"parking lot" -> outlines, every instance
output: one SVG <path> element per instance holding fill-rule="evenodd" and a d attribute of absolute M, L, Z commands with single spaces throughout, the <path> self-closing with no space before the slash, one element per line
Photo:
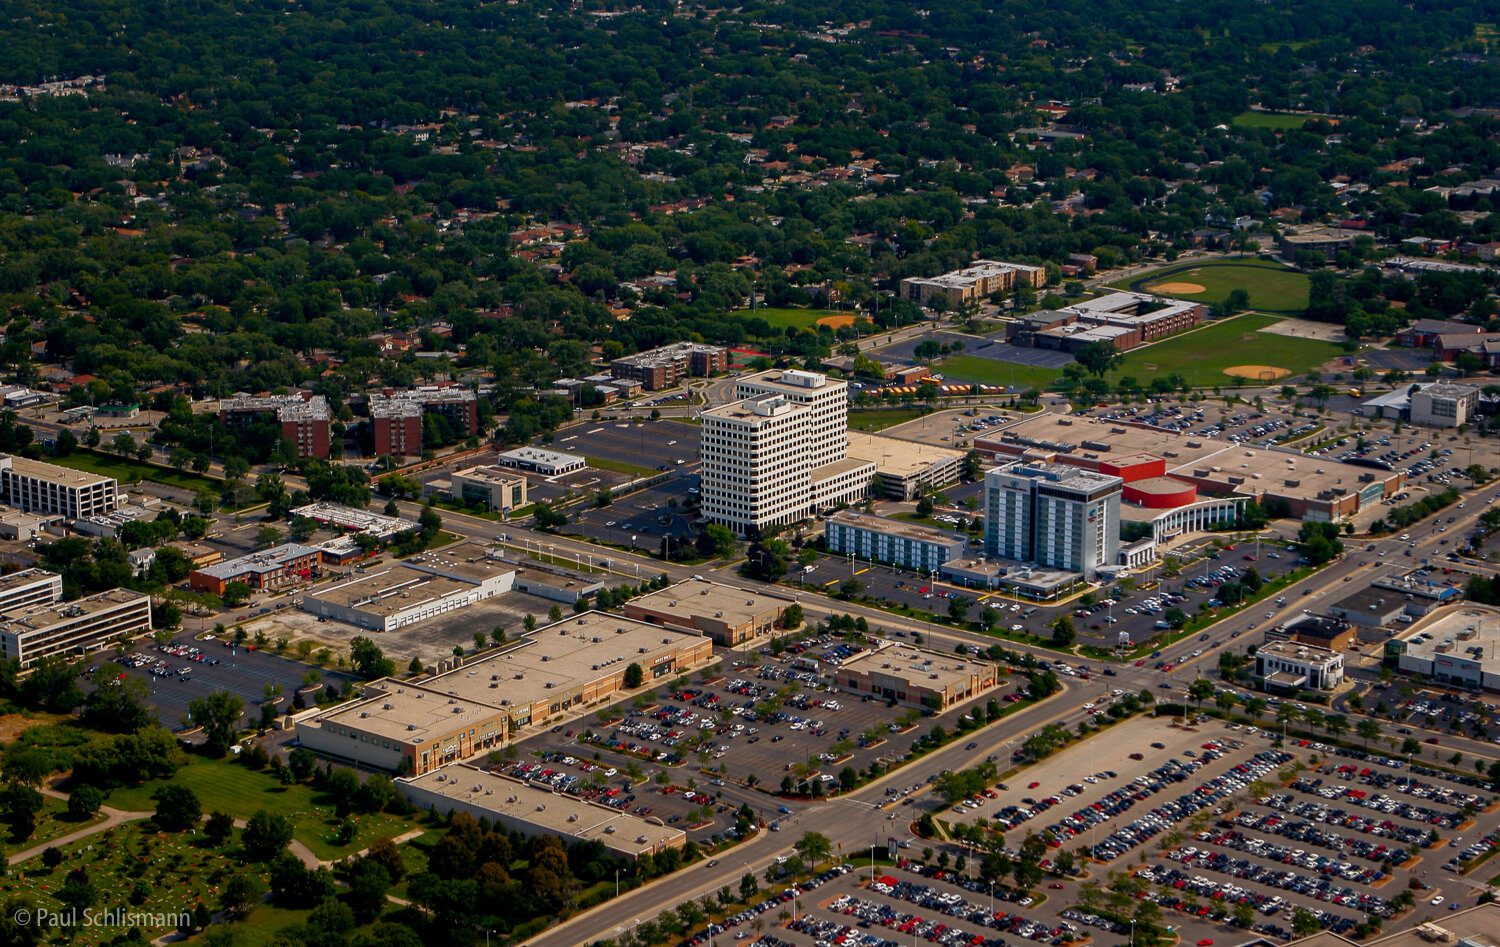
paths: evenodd
<path fill-rule="evenodd" d="M 601 507 L 591 506 L 580 508 L 572 515 L 563 532 L 601 543 L 658 552 L 664 535 L 671 535 L 690 543 L 696 539 L 696 533 L 691 524 L 697 505 L 698 475 L 694 474 L 674 474 L 670 479 Z"/>
<path fill-rule="evenodd" d="M 142 678 L 150 686 L 150 702 L 163 726 L 175 730 L 182 727 L 191 701 L 225 690 L 244 700 L 247 723 L 253 724 L 259 717 L 259 705 L 264 701 L 267 684 L 278 685 L 285 700 L 281 712 L 292 706 L 292 697 L 303 684 L 305 675 L 313 669 L 309 665 L 248 646 L 232 646 L 232 642 L 217 640 L 194 640 L 182 636 L 162 646 L 146 640 L 137 641 L 135 649 L 115 660 L 122 665 L 125 674 Z M 340 672 L 322 668 L 318 672 L 325 689 L 345 691 L 356 679 Z M 86 682 L 89 668 L 85 670 L 81 684 L 86 690 L 93 686 Z"/>
<path fill-rule="evenodd" d="M 535 762 L 551 752 L 605 764 L 607 786 L 638 797 L 631 805 L 670 822 L 702 804 L 682 796 L 691 779 L 699 791 L 712 792 L 721 805 L 748 802 L 759 818 L 781 830 L 783 817 L 772 793 L 788 778 L 806 795 L 813 779 L 831 792 L 845 767 L 864 770 L 877 759 L 900 759 L 929 727 L 901 728 L 902 715 L 917 715 L 902 706 L 828 689 L 817 676 L 794 665 L 797 652 L 852 647 L 836 639 L 817 638 L 795 644 L 797 651 L 781 656 L 724 651 L 721 677 L 663 683 L 644 706 L 622 705 L 623 719 L 611 720 L 603 712 L 523 741 L 518 762 Z M 994 700 L 1003 704 L 1017 689 L 1009 677 L 958 712 Z M 671 784 L 663 788 L 653 783 L 658 772 L 667 772 Z M 698 832 L 724 831 L 732 816 Z"/>
<path fill-rule="evenodd" d="M 1274 749 L 1270 731 L 1211 722 L 1185 729 L 1164 718 L 1141 717 L 1013 774 L 976 797 L 951 807 L 935 799 L 921 801 L 941 822 L 986 820 L 1012 850 L 1027 833 L 1051 835 L 1061 847 L 1086 849 L 1096 864 L 1137 877 L 1142 895 L 1162 905 L 1165 922 L 1178 927 L 1183 941 L 1239 936 L 1230 925 L 1290 940 L 1293 911 L 1306 910 L 1324 929 L 1345 932 L 1369 915 L 1389 920 L 1401 913 L 1391 900 L 1415 878 L 1414 896 L 1425 914 L 1471 906 L 1476 890 L 1457 877 L 1458 861 L 1476 858 L 1500 841 L 1487 785 L 1478 779 L 1410 765 L 1376 752 L 1338 750 L 1300 739 Z M 1048 915 L 1077 903 L 1076 880 L 1049 879 Z"/>
<path fill-rule="evenodd" d="M 548 446 L 552 449 L 599 458 L 610 462 L 651 467 L 661 470 L 697 465 L 701 438 L 698 426 L 672 420 L 663 419 L 636 423 L 621 421 L 599 423 L 580 430 L 575 428 Z"/>

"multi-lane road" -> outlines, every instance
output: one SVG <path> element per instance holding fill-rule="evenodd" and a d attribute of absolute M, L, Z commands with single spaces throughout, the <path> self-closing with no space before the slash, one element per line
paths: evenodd
<path fill-rule="evenodd" d="M 1162 649 L 1162 657 L 1176 666 L 1170 675 L 1132 663 L 1116 666 L 1116 676 L 1094 675 L 1090 681 L 1065 677 L 1062 692 L 971 735 L 980 745 L 971 751 L 958 742 L 893 772 L 851 794 L 818 803 L 789 803 L 794 814 L 783 819 L 781 833 L 764 833 L 719 857 L 716 868 L 697 867 L 659 880 L 573 918 L 529 940 L 532 947 L 567 947 L 615 937 L 635 921 L 650 919 L 665 909 L 736 883 L 747 870 L 759 873 L 777 856 L 789 853 L 802 832 L 816 829 L 847 855 L 862 851 L 890 835 L 907 836 L 909 816 L 884 808 L 886 788 L 924 782 L 931 773 L 965 767 L 989 754 L 1000 754 L 1050 722 L 1071 726 L 1088 716 L 1081 704 L 1115 687 L 1137 692 L 1171 682 L 1173 695 L 1185 699 L 1184 685 L 1199 673 L 1213 673 L 1222 648 L 1242 649 L 1254 639 L 1245 634 L 1231 639 L 1230 633 L 1259 631 L 1293 611 L 1318 611 L 1347 594 L 1346 579 L 1365 578 L 1385 565 L 1414 567 L 1422 558 L 1440 559 L 1487 507 L 1482 497 L 1471 496 L 1462 510 L 1453 508 L 1410 530 L 1407 541 L 1396 536 L 1376 541 L 1368 552 L 1365 543 L 1351 544 L 1351 552 L 1312 577 L 1286 590 L 1288 608 L 1268 622 L 1258 606 L 1228 618 L 1209 629 L 1215 647 L 1207 647 L 1195 635 Z M 976 633 L 905 619 L 874 609 L 804 593 L 800 600 L 810 621 L 834 614 L 861 615 L 885 628 L 924 634 L 932 647 L 947 651 L 957 644 L 987 646 L 995 640 Z M 479 539 L 539 538 L 528 530 L 476 520 L 461 527 Z M 1470 758 L 1500 758 L 1495 745 L 1443 733 L 1444 752 L 1460 751 Z M 641 572 L 681 578 L 706 571 L 640 559 Z M 563 537 L 546 535 L 539 537 L 560 551 L 590 548 Z M 614 556 L 614 570 L 632 574 L 638 557 Z M 1007 642 L 1005 647 L 1055 659 L 1054 651 Z M 1419 737 L 1437 734 L 1412 725 Z M 734 575 L 719 575 L 721 581 L 738 581 Z"/>

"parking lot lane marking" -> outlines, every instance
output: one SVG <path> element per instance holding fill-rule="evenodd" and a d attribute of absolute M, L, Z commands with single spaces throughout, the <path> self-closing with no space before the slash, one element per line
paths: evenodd
<path fill-rule="evenodd" d="M 600 426 L 583 433 L 590 435 L 604 431 L 604 427 Z M 569 440 L 575 439 L 579 435 L 574 435 L 571 437 L 564 440 Z"/>
<path fill-rule="evenodd" d="M 867 568 L 861 569 L 854 573 L 855 576 L 861 575 L 871 570 L 868 566 Z"/>
<path fill-rule="evenodd" d="M 825 587 L 829 586 L 839 581 L 839 580 L 835 578 L 828 581 L 824 583 Z"/>

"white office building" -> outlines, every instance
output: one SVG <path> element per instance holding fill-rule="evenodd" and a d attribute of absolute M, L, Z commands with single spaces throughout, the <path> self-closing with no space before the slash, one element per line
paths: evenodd
<path fill-rule="evenodd" d="M 1341 654 L 1318 646 L 1291 641 L 1273 641 L 1266 644 L 1256 652 L 1255 677 L 1263 682 L 1266 687 L 1289 691 L 1301 689 L 1330 690 L 1342 682 L 1344 669 Z"/>
<path fill-rule="evenodd" d="M 27 512 L 53 514 L 76 520 L 94 516 L 103 516 L 115 510 L 118 503 L 118 482 L 113 478 L 20 457 L 0 455 L 0 490 L 9 504 Z"/>
<path fill-rule="evenodd" d="M 873 462 L 847 456 L 847 384 L 817 373 L 794 370 L 773 370 L 742 378 L 735 387 L 738 400 L 702 413 L 702 512 L 708 520 L 720 523 L 743 535 L 795 522 L 821 509 L 863 499 L 877 468 Z"/>
<path fill-rule="evenodd" d="M 1120 505 L 1124 480 L 1119 477 L 1091 472 L 1062 464 L 1021 462 L 990 470 L 985 477 L 985 538 L 987 553 L 1002 558 L 1091 575 L 1101 567 L 1114 566 L 1118 558 Z"/>
<path fill-rule="evenodd" d="M 879 517 L 843 510 L 828 518 L 825 531 L 828 552 L 870 560 L 895 564 L 924 572 L 934 572 L 951 560 L 962 558 L 966 549 L 967 539 L 964 535 L 919 524 Z"/>
<path fill-rule="evenodd" d="M 1440 427 L 1457 427 L 1468 423 L 1477 412 L 1480 390 L 1475 386 L 1439 383 L 1425 386 L 1410 394 L 1410 420 L 1415 424 L 1425 424 Z"/>
<path fill-rule="evenodd" d="M 18 659 L 23 670 L 29 670 L 38 660 L 53 655 L 78 656 L 106 649 L 117 641 L 130 639 L 151 629 L 151 600 L 149 595 L 121 589 L 115 589 L 67 602 L 44 602 L 28 606 L 17 606 L 0 612 L 0 660 Z"/>

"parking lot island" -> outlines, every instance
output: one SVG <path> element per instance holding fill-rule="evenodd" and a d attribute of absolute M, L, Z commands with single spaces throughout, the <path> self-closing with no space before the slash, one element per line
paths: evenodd
<path fill-rule="evenodd" d="M 540 628 L 524 638 L 473 659 L 451 658 L 437 675 L 409 681 L 386 677 L 369 683 L 362 699 L 296 723 L 298 743 L 329 757 L 419 775 L 503 745 L 526 734 L 527 730 L 609 699 L 623 690 L 636 667 L 645 686 L 712 661 L 712 641 L 699 634 L 655 625 L 604 612 L 591 611 Z"/>

